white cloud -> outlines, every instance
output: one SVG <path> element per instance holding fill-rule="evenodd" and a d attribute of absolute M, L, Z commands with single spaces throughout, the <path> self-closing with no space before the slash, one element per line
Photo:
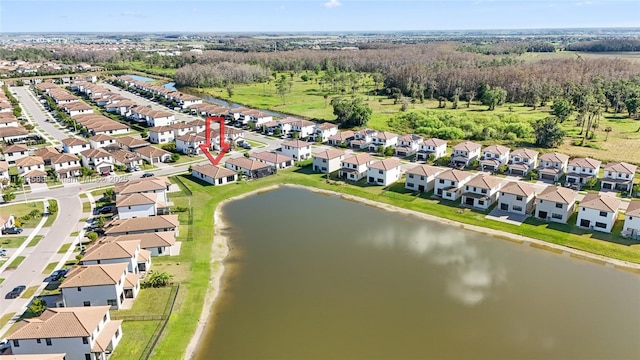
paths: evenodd
<path fill-rule="evenodd" d="M 342 5 L 342 3 L 338 0 L 330 0 L 324 3 L 323 2 L 323 6 L 330 9 L 331 8 L 338 7 Z"/>

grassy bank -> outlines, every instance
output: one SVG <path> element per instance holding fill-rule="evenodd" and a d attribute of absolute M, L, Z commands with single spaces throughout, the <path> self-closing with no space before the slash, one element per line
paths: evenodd
<path fill-rule="evenodd" d="M 552 224 L 529 220 L 520 226 L 485 219 L 485 213 L 461 209 L 454 203 L 430 199 L 427 195 L 407 192 L 401 182 L 388 188 L 360 185 L 350 185 L 335 181 L 327 181 L 323 175 L 310 173 L 308 168 L 281 171 L 276 175 L 255 181 L 245 182 L 219 187 L 205 186 L 187 176 L 180 176 L 181 181 L 194 193 L 190 198 L 184 195 L 171 198 L 177 206 L 191 206 L 195 209 L 193 223 L 193 241 L 184 241 L 189 229 L 181 226 L 180 236 L 183 241 L 180 255 L 176 257 L 168 257 L 154 258 L 154 268 L 176 274 L 176 281 L 180 282 L 181 286 L 174 310 L 159 343 L 153 354 L 153 359 L 183 359 L 185 348 L 194 332 L 199 319 L 209 283 L 211 262 L 210 256 L 214 223 L 213 215 L 216 207 L 221 201 L 252 191 L 278 184 L 295 184 L 333 191 L 351 195 L 472 225 L 508 232 L 574 248 L 609 257 L 636 263 L 640 263 L 640 244 L 633 244 L 613 234 L 595 234 L 579 229 L 572 225 Z M 185 220 L 186 214 L 180 213 L 181 222 Z M 139 345 L 131 344 L 127 346 L 135 347 Z"/>

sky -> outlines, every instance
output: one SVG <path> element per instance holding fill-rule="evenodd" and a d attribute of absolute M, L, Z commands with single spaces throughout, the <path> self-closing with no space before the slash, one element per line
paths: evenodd
<path fill-rule="evenodd" d="M 235 32 L 389 31 L 418 30 L 527 29 L 615 27 L 640 27 L 640 1 L 634 0 L 403 0 L 198 0 L 1 0 L 0 5 L 0 33 L 23 32 L 202 32 L 206 33 Z"/>

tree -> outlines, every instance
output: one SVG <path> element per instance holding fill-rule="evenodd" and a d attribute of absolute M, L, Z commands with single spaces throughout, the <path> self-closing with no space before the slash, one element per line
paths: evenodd
<path fill-rule="evenodd" d="M 553 102 L 552 109 L 552 114 L 558 118 L 561 123 L 565 121 L 568 117 L 570 117 L 573 111 L 573 107 L 569 101 L 565 99 L 559 99 Z"/>
<path fill-rule="evenodd" d="M 503 104 L 506 100 L 507 94 L 506 90 L 499 87 L 491 88 L 485 90 L 481 99 L 483 104 L 489 107 L 488 110 L 493 111 L 496 106 Z"/>
<path fill-rule="evenodd" d="M 560 145 L 566 135 L 566 132 L 560 128 L 558 118 L 550 116 L 543 119 L 539 119 L 532 125 L 534 129 L 536 140 L 535 145 L 546 148 L 553 148 Z"/>
<path fill-rule="evenodd" d="M 58 209 L 58 205 L 57 201 L 53 201 L 53 200 L 49 203 L 48 208 L 48 213 L 51 215 L 53 215 L 57 213 Z"/>
<path fill-rule="evenodd" d="M 593 189 L 596 185 L 598 181 L 599 180 L 595 177 L 591 177 L 587 179 L 585 183 L 585 186 L 589 188 L 589 189 Z"/>
<path fill-rule="evenodd" d="M 354 99 L 350 100 L 341 98 L 335 98 L 330 102 L 334 109 L 333 112 L 336 117 L 336 121 L 346 127 L 365 126 L 371 116 L 372 112 L 371 108 L 360 99 Z"/>
<path fill-rule="evenodd" d="M 5 188 L 2 194 L 3 201 L 5 202 L 9 202 L 15 199 L 16 195 L 14 190 L 10 187 L 6 188 Z"/>
<path fill-rule="evenodd" d="M 39 297 L 34 299 L 31 303 L 28 308 L 28 311 L 35 317 L 39 316 L 46 310 L 47 306 L 46 301 L 45 301 Z"/>
<path fill-rule="evenodd" d="M 171 156 L 171 161 L 173 162 L 177 162 L 180 158 L 180 154 L 176 153 L 172 153 Z"/>
<path fill-rule="evenodd" d="M 611 126 L 607 126 L 604 130 L 606 133 L 605 141 L 607 141 L 609 134 L 612 130 Z"/>
<path fill-rule="evenodd" d="M 171 275 L 166 272 L 158 272 L 151 270 L 147 280 L 141 286 L 145 288 L 151 287 L 155 288 L 164 287 L 170 284 L 173 277 L 173 275 Z"/>
<path fill-rule="evenodd" d="M 166 143 L 161 145 L 161 148 L 166 151 L 174 153 L 175 151 L 176 153 L 176 143 L 174 142 L 169 142 L 171 143 Z"/>
<path fill-rule="evenodd" d="M 103 198 L 106 200 L 111 201 L 114 199 L 115 193 L 113 188 L 109 188 L 105 190 L 103 194 Z"/>
<path fill-rule="evenodd" d="M 282 97 L 283 103 L 286 103 L 285 98 L 285 96 L 287 92 L 288 87 L 287 80 L 286 76 L 283 74 L 276 82 L 276 89 L 278 94 Z"/>
<path fill-rule="evenodd" d="M 96 240 L 97 240 L 98 236 L 99 235 L 95 232 L 87 232 L 85 236 L 92 242 Z"/>
<path fill-rule="evenodd" d="M 637 114 L 639 109 L 640 109 L 640 98 L 636 97 L 628 98 L 625 102 L 625 106 L 628 112 L 630 118 L 631 117 Z"/>

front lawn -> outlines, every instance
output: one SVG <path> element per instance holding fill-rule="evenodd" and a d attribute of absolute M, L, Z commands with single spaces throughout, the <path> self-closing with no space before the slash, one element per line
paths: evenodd
<path fill-rule="evenodd" d="M 5 206 L 0 207 L 3 214 L 14 214 L 15 220 L 20 222 L 20 227 L 25 228 L 33 228 L 39 223 L 42 214 L 44 210 L 44 204 L 40 201 L 33 202 L 13 204 Z M 31 215 L 32 211 L 36 216 Z"/>
<path fill-rule="evenodd" d="M 27 236 L 2 236 L 1 238 L 0 236 L 0 241 L 1 247 L 6 248 L 17 248 L 22 245 L 27 238 Z"/>
<path fill-rule="evenodd" d="M 17 269 L 21 263 L 25 260 L 25 256 L 18 256 L 12 261 L 6 269 Z"/>

